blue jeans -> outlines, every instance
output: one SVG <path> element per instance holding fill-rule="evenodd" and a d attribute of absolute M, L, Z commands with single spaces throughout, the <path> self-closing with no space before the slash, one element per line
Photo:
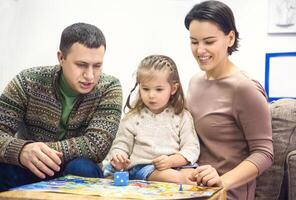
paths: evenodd
<path fill-rule="evenodd" d="M 137 165 L 128 170 L 129 175 L 129 179 L 134 180 L 136 179 L 141 180 L 147 180 L 148 178 L 155 169 L 154 165 L 150 164 L 140 164 L 138 165 Z M 112 163 L 109 163 L 103 168 L 104 176 L 105 177 L 112 175 L 113 176 L 116 171 L 112 165 L 110 164 Z"/>
<path fill-rule="evenodd" d="M 8 164 L 4 163 L 0 163 L 0 191 L 4 191 L 14 187 L 41 181 L 48 180 L 62 176 L 68 175 L 68 174 L 86 177 L 103 178 L 103 173 L 100 167 L 96 164 L 90 160 L 81 158 L 78 158 L 68 162 L 63 166 L 61 166 L 60 172 L 58 172 L 52 177 L 47 176 L 46 179 L 40 179 L 29 170 L 16 165 Z"/>
<path fill-rule="evenodd" d="M 135 166 L 130 169 L 129 168 L 129 173 L 130 179 L 136 179 L 143 180 L 147 180 L 150 175 L 155 171 L 155 166 L 151 164 L 140 164 Z M 198 166 L 195 162 L 194 164 L 190 164 L 183 166 L 175 168 L 172 169 L 178 170 L 188 168 L 196 168 Z"/>
<path fill-rule="evenodd" d="M 141 164 L 137 165 L 133 167 L 129 170 L 129 173 L 130 179 L 147 180 L 148 178 L 152 173 L 155 169 L 154 165 L 150 164 Z"/>

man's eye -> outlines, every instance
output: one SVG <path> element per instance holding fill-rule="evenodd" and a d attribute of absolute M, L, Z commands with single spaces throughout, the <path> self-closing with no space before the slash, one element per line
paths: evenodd
<path fill-rule="evenodd" d="M 101 68 L 101 65 L 94 65 L 94 68 Z"/>
<path fill-rule="evenodd" d="M 77 63 L 77 66 L 82 68 L 86 68 L 87 66 L 87 64 L 81 63 Z"/>

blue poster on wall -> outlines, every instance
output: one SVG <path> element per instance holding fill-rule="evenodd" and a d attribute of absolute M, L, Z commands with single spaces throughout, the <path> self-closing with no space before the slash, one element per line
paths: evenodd
<path fill-rule="evenodd" d="M 269 102 L 275 100 L 282 98 L 296 98 L 296 52 L 283 52 L 279 53 L 266 53 L 265 68 L 265 89 L 267 93 Z"/>

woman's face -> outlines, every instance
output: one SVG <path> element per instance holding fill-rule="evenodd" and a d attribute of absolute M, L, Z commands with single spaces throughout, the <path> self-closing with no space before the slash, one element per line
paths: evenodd
<path fill-rule="evenodd" d="M 205 21 L 193 20 L 190 24 L 189 28 L 191 44 L 191 47 L 193 55 L 197 61 L 201 69 L 202 70 L 208 73 L 214 72 L 218 70 L 219 72 L 219 68 L 223 68 L 228 60 L 228 47 L 230 47 L 234 44 L 235 36 L 232 30 L 227 36 L 216 24 L 209 21 Z"/>

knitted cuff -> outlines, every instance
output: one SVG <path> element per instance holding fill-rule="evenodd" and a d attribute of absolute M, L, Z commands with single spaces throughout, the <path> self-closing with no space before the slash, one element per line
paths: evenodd
<path fill-rule="evenodd" d="M 19 159 L 20 154 L 25 144 L 30 143 L 33 141 L 29 141 L 18 139 L 13 139 L 8 145 L 4 156 L 6 164 L 7 163 L 22 166 Z"/>

